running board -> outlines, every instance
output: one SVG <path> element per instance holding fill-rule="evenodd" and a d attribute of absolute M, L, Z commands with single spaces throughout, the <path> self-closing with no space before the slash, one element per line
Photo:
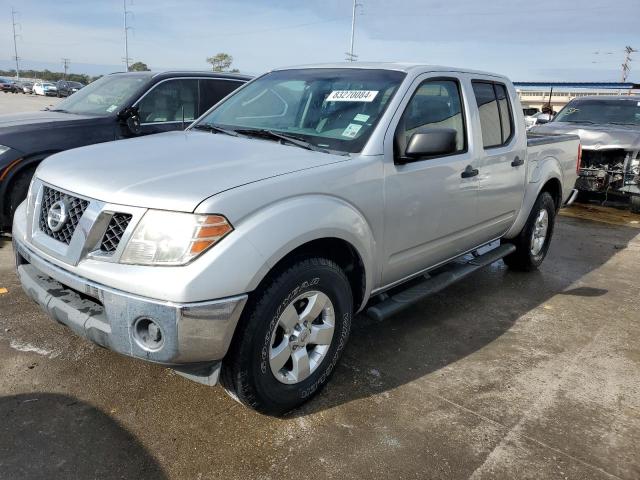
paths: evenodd
<path fill-rule="evenodd" d="M 445 270 L 432 276 L 428 276 L 420 283 L 387 297 L 379 303 L 367 308 L 366 315 L 377 321 L 385 320 L 415 303 L 429 296 L 438 292 L 469 275 L 479 269 L 489 265 L 515 251 L 515 246 L 511 244 L 503 244 L 481 255 L 476 255 L 470 260 L 464 263 L 456 262 L 449 264 Z"/>

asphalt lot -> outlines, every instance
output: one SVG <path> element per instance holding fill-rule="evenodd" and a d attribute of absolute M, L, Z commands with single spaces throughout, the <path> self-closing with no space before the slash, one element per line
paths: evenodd
<path fill-rule="evenodd" d="M 51 107 L 61 100 L 56 97 L 48 97 L 37 95 L 23 94 L 19 93 L 17 94 L 2 92 L 0 92 L 0 115 L 13 113 L 42 110 L 46 107 Z"/>
<path fill-rule="evenodd" d="M 188 381 L 165 368 L 122 357 L 88 343 L 48 319 L 22 292 L 13 270 L 13 254 L 9 238 L 0 238 L 0 479 L 44 478 L 167 479 L 409 478 L 486 479 L 640 479 L 640 301 L 638 283 L 640 271 L 640 219 L 609 209 L 578 207 L 560 217 L 549 256 L 538 273 L 513 273 L 500 261 L 384 323 L 357 317 L 345 355 L 329 386 L 309 404 L 281 419 L 259 415 L 234 402 L 219 387 L 211 388 Z"/>

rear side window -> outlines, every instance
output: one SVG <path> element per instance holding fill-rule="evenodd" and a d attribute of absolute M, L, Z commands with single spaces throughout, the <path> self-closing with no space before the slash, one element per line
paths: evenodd
<path fill-rule="evenodd" d="M 481 81 L 473 81 L 473 88 L 480 115 L 480 119 L 482 134 L 484 148 L 492 148 L 506 145 L 511 139 L 513 132 L 513 118 L 505 85 Z"/>
<path fill-rule="evenodd" d="M 234 81 L 232 80 L 204 79 L 200 81 L 200 115 L 203 114 L 220 100 L 241 86 L 245 82 Z"/>

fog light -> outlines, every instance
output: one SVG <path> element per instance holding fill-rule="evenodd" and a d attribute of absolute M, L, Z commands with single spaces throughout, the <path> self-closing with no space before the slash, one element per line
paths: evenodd
<path fill-rule="evenodd" d="M 139 318 L 134 325 L 134 337 L 137 343 L 145 350 L 156 351 L 162 348 L 164 339 L 163 337 L 162 330 L 158 324 L 149 318 Z"/>

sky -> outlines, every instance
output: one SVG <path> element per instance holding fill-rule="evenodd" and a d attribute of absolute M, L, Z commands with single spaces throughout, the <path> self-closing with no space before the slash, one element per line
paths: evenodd
<path fill-rule="evenodd" d="M 354 53 L 363 61 L 407 61 L 485 70 L 505 74 L 515 81 L 620 81 L 625 46 L 630 45 L 640 50 L 640 0 L 502 0 L 358 0 Z M 131 30 L 129 36 L 129 53 L 133 61 L 143 61 L 153 69 L 207 69 L 206 57 L 225 51 L 234 57 L 234 67 L 246 73 L 257 74 L 275 67 L 313 63 L 343 61 L 349 48 L 352 0 L 127 0 Z M 11 21 L 12 5 L 18 12 L 18 49 L 22 68 L 62 70 L 62 58 L 70 58 L 70 72 L 98 74 L 124 70 L 123 0 L 0 0 L 0 69 L 14 66 Z M 640 52 L 635 55 L 629 80 L 640 82 Z"/>

